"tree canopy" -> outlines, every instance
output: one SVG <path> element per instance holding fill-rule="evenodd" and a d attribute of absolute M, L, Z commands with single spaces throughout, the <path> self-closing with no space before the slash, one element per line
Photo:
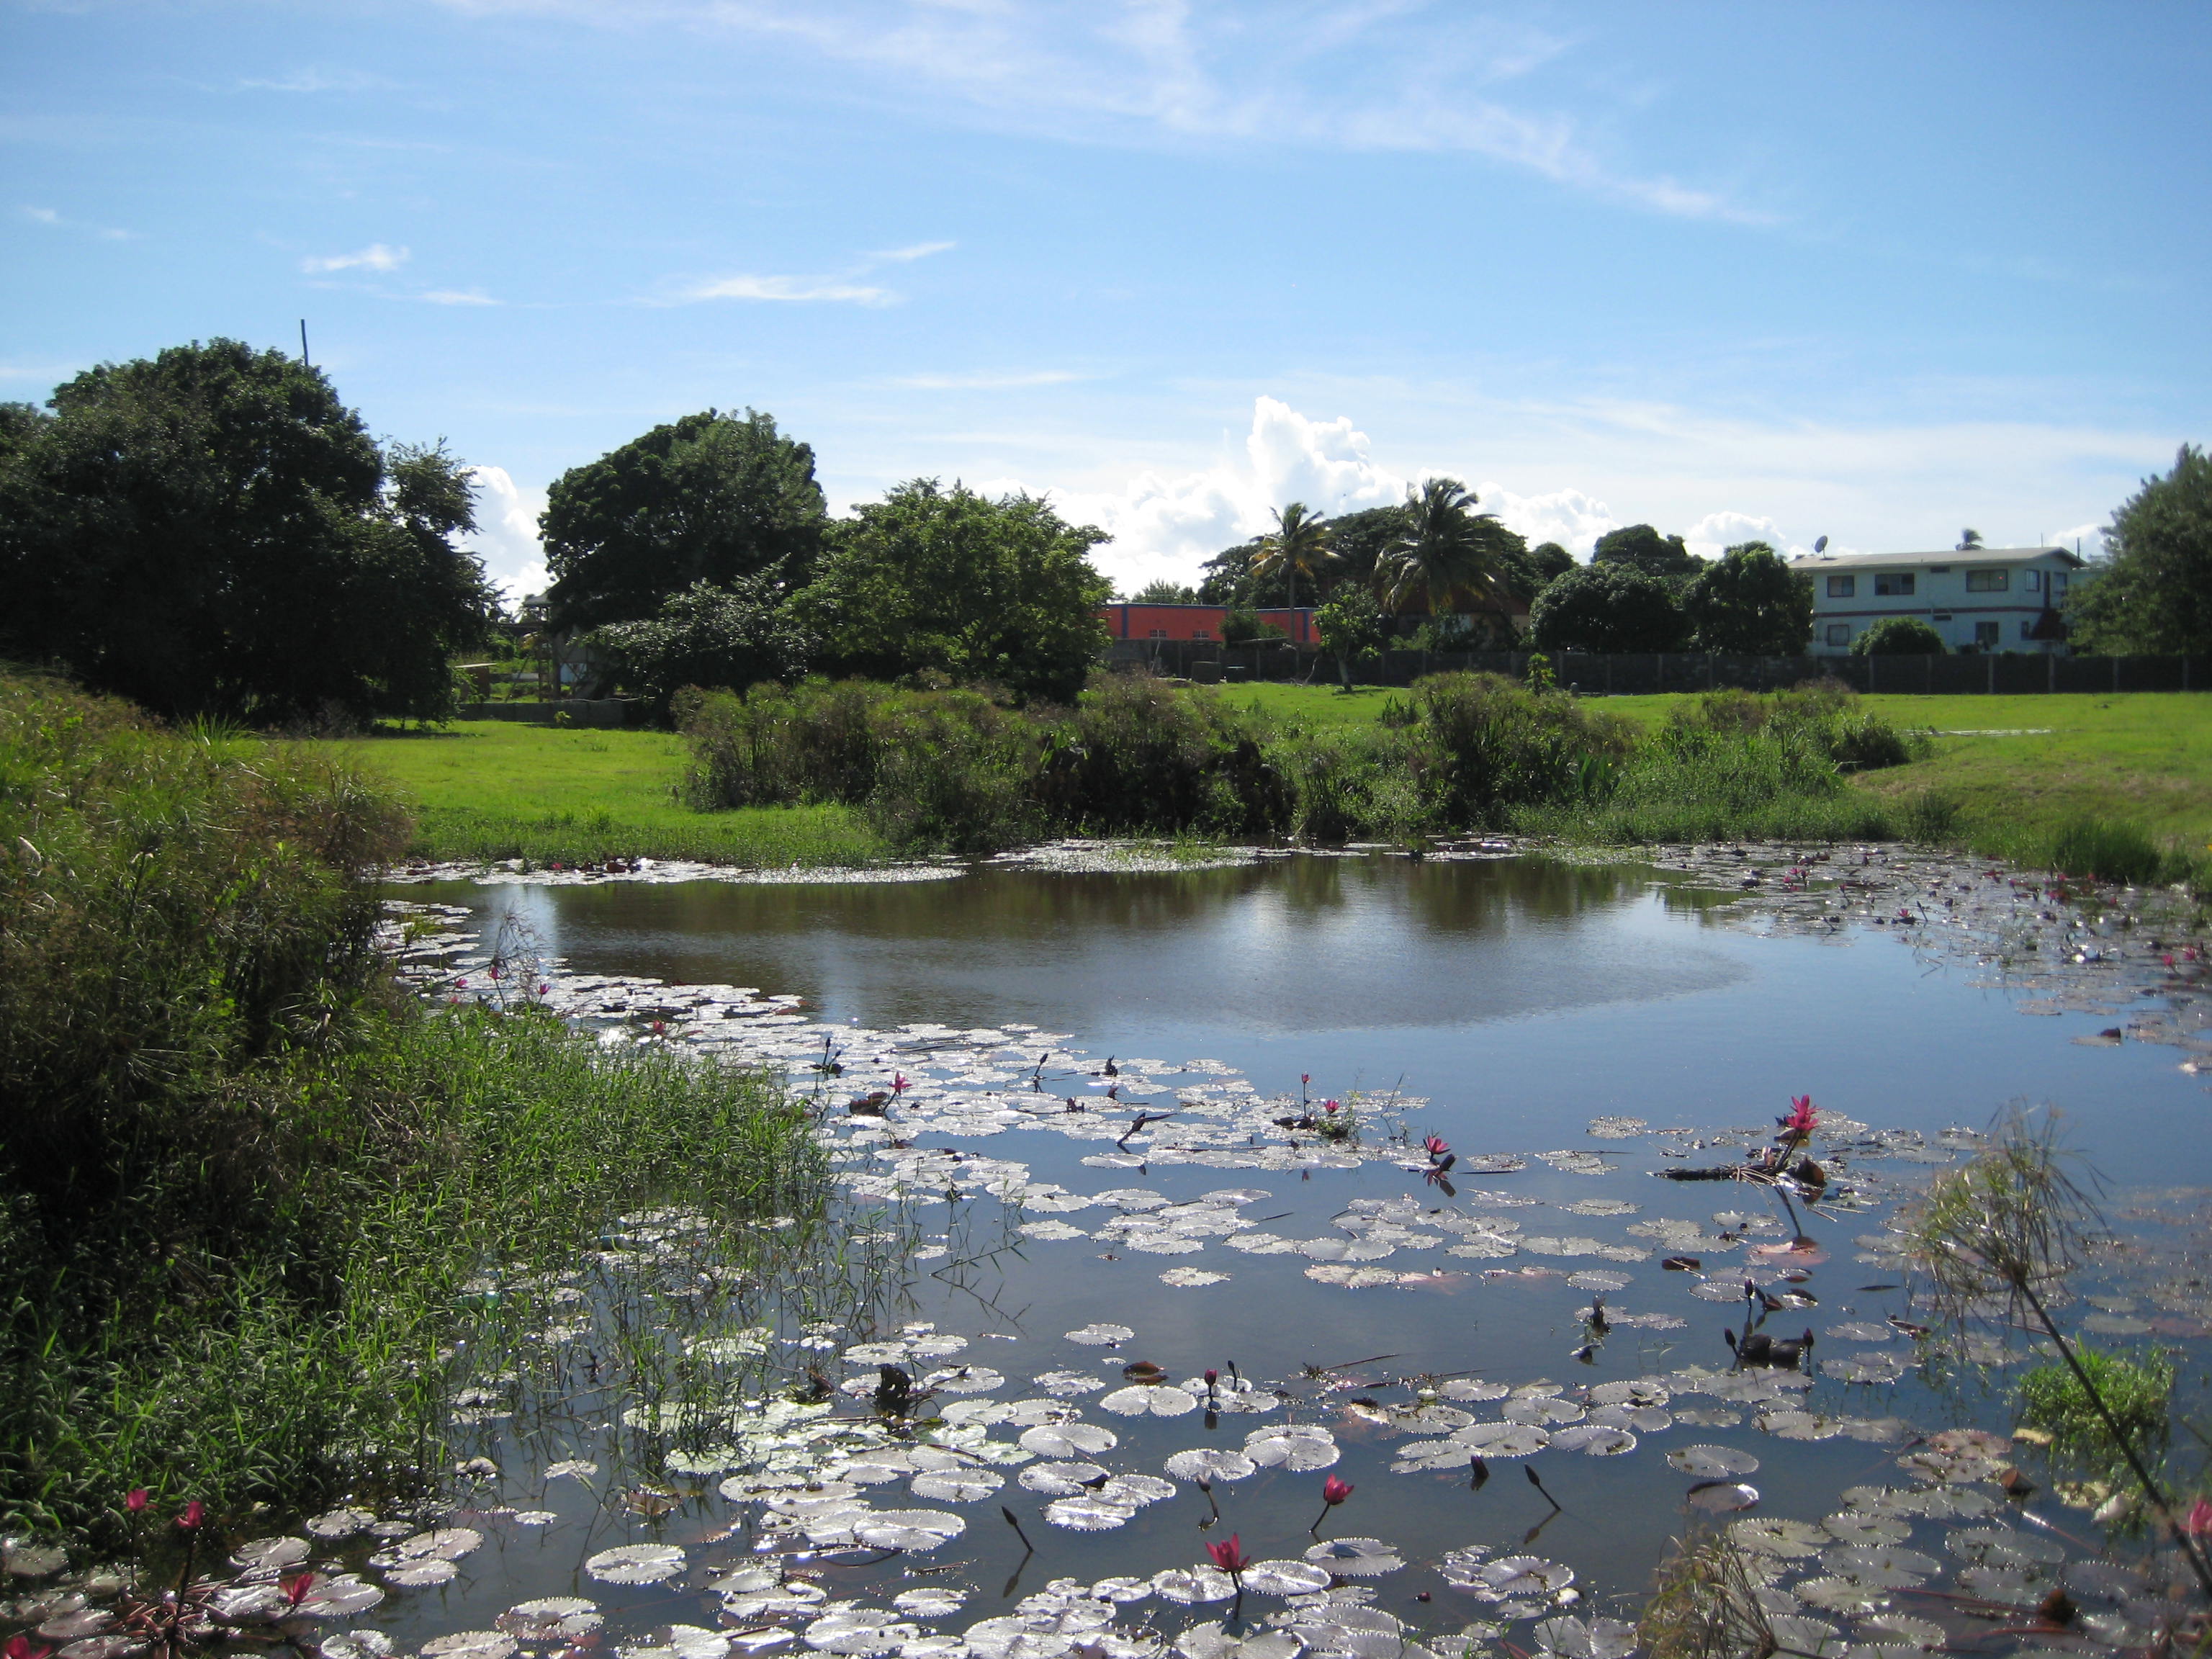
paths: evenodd
<path fill-rule="evenodd" d="M 742 417 L 711 409 L 659 427 L 587 465 L 570 469 L 551 484 L 540 524 L 551 584 L 549 623 L 556 629 L 650 618 L 667 599 L 703 580 L 725 587 L 741 577 L 764 574 L 804 582 L 822 548 L 828 517 L 810 446 L 781 435 L 771 416 L 748 409 Z"/>
<path fill-rule="evenodd" d="M 1531 609 L 1530 634 L 1534 648 L 1547 652 L 1571 650 L 1599 653 L 1671 651 L 1685 647 L 1689 625 L 1669 584 L 1630 562 L 1616 562 L 1579 566 L 1559 577 L 1539 595 Z"/>
<path fill-rule="evenodd" d="M 435 716 L 452 708 L 451 654 L 481 641 L 494 603 L 477 561 L 452 540 L 475 527 L 466 470 L 440 447 L 380 448 L 320 373 L 282 355 L 221 338 L 84 372 L 54 391 L 50 415 L 15 404 L 0 421 L 0 651 L 64 666 L 93 689 L 121 694 L 158 713 L 275 721 L 325 714 Z"/>
<path fill-rule="evenodd" d="M 768 575 L 741 576 L 726 587 L 702 581 L 665 600 L 652 618 L 605 626 L 590 633 L 590 640 L 614 658 L 618 681 L 626 689 L 649 696 L 664 707 L 674 692 L 688 685 L 744 690 L 760 681 L 790 681 L 805 673 L 818 644 L 795 619 L 783 586 Z"/>
<path fill-rule="evenodd" d="M 1290 605 L 1298 604 L 1298 578 L 1302 574 L 1310 580 L 1304 596 L 1310 605 L 1319 596 L 1312 580 L 1336 560 L 1331 544 L 1331 527 L 1326 517 L 1311 512 L 1304 502 L 1295 501 L 1274 511 L 1276 530 L 1256 538 L 1251 545 L 1250 563 L 1254 577 L 1263 580 L 1271 575 L 1282 576 Z"/>
<path fill-rule="evenodd" d="M 1689 551 L 1680 535 L 1662 536 L 1650 524 L 1636 524 L 1612 531 L 1600 537 L 1595 544 L 1593 562 L 1602 565 L 1626 564 L 1654 577 L 1680 578 L 1696 574 L 1705 562 Z"/>
<path fill-rule="evenodd" d="M 1374 580 L 1385 608 L 1395 614 L 1444 612 L 1497 606 L 1506 592 L 1503 570 L 1514 538 L 1492 515 L 1474 512 L 1479 498 L 1455 478 L 1431 477 L 1408 489 L 1401 526 L 1377 555 Z"/>
<path fill-rule="evenodd" d="M 2212 654 L 2212 459 L 2203 448 L 2184 445 L 2169 472 L 2145 479 L 2138 491 L 2116 510 L 2104 536 L 2106 553 L 2075 586 L 2066 606 L 2078 647 L 2105 653 Z"/>
<path fill-rule="evenodd" d="M 915 479 L 839 524 L 813 582 L 793 598 L 798 617 L 821 637 L 828 660 L 847 672 L 888 678 L 932 669 L 963 683 L 995 682 L 1022 696 L 1072 699 L 1107 641 L 1096 610 L 1110 599 L 1111 586 L 1089 562 L 1089 550 L 1109 538 L 1095 526 L 1070 526 L 1041 498 L 1021 495 L 989 498 L 957 485 L 947 491 L 935 479 Z"/>
<path fill-rule="evenodd" d="M 1156 579 L 1129 596 L 1129 603 L 1157 605 L 1188 605 L 1200 603 L 1197 590 L 1188 585 L 1176 582 L 1170 579 Z"/>
<path fill-rule="evenodd" d="M 1682 607 L 1694 631 L 1694 645 L 1701 651 L 1746 655 L 1795 656 L 1803 653 L 1810 642 L 1814 623 L 1814 596 L 1809 579 L 1791 570 L 1771 545 L 1760 540 L 1734 545 L 1692 579 L 1683 596 Z"/>

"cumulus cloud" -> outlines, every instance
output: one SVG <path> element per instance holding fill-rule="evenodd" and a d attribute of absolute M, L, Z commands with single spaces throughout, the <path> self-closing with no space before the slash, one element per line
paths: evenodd
<path fill-rule="evenodd" d="M 1780 551 L 1789 551 L 1789 543 L 1773 518 L 1728 510 L 1708 514 L 1681 533 L 1690 551 L 1703 558 L 1717 558 L 1729 546 L 1753 540 L 1763 541 Z"/>
<path fill-rule="evenodd" d="M 1524 537 L 1532 546 L 1548 542 L 1559 544 L 1581 560 L 1589 560 L 1597 538 L 1623 524 L 1605 504 L 1582 490 L 1570 488 L 1533 495 L 1521 495 L 1486 480 L 1476 487 L 1482 509 L 1495 514 L 1505 526 Z"/>
<path fill-rule="evenodd" d="M 1188 581 L 1202 561 L 1272 526 L 1272 509 L 1297 500 L 1321 512 L 1336 514 L 1401 501 L 1408 479 L 1374 460 L 1369 438 L 1346 416 L 1316 421 L 1271 396 L 1255 398 L 1251 424 L 1241 447 L 1204 470 L 1178 474 L 1143 471 L 1118 489 L 1052 492 L 1060 512 L 1073 521 L 1095 523 L 1115 538 L 1095 556 L 1101 569 L 1127 589 L 1160 577 Z M 1009 479 L 986 486 L 994 489 L 1023 487 Z"/>
<path fill-rule="evenodd" d="M 495 306 L 501 302 L 474 289 L 465 290 L 447 289 L 430 290 L 414 296 L 423 302 L 447 306 Z"/>
<path fill-rule="evenodd" d="M 404 246 L 397 248 L 378 242 L 355 252 L 325 256 L 311 256 L 301 260 L 301 270 L 310 274 L 322 274 L 356 269 L 380 272 L 392 272 L 407 261 L 411 254 Z"/>
<path fill-rule="evenodd" d="M 900 296 L 888 289 L 836 278 L 741 274 L 702 282 L 678 289 L 674 296 L 678 302 L 698 302 L 721 300 L 811 303 L 853 303 L 872 307 L 896 304 Z"/>
<path fill-rule="evenodd" d="M 2102 523 L 2093 522 L 2074 526 L 2047 536 L 2047 544 L 2074 550 L 2077 547 L 2081 557 L 2092 559 L 2102 556 L 2104 550 Z"/>
<path fill-rule="evenodd" d="M 544 492 L 520 486 L 503 467 L 478 465 L 468 470 L 477 491 L 477 531 L 466 544 L 483 560 L 487 575 L 511 607 L 527 593 L 542 592 L 550 582 L 537 522 L 545 503 Z"/>

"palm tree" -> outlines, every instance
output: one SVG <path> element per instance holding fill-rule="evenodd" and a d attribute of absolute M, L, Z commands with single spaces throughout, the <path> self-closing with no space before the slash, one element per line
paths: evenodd
<path fill-rule="evenodd" d="M 1296 580 L 1301 570 L 1310 578 L 1338 558 L 1329 547 L 1330 528 L 1326 517 L 1310 513 L 1304 503 L 1294 501 L 1274 512 L 1277 531 L 1254 539 L 1249 566 L 1255 577 L 1265 578 L 1279 572 L 1286 577 L 1291 610 L 1296 610 Z"/>
<path fill-rule="evenodd" d="M 1396 615 L 1415 611 L 1430 613 L 1465 604 L 1472 607 L 1502 606 L 1506 592 L 1500 568 L 1506 532 L 1493 515 L 1472 512 L 1479 498 L 1456 479 L 1433 477 L 1407 493 L 1405 527 L 1385 545 L 1376 561 L 1376 586 L 1384 607 Z"/>

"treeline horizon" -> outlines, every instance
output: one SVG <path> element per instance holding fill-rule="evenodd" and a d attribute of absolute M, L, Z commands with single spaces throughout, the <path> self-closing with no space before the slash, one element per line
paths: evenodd
<path fill-rule="evenodd" d="M 507 620 L 478 555 L 458 544 L 477 525 L 469 466 L 443 446 L 376 441 L 320 369 L 221 337 L 84 372 L 57 387 L 46 404 L 0 404 L 0 657 L 61 671 L 160 714 L 283 725 L 450 718 L 459 700 L 454 665 Z M 540 523 L 549 574 L 544 628 L 599 647 L 614 684 L 661 705 L 684 685 L 743 687 L 815 674 L 992 686 L 1017 702 L 1073 700 L 1108 644 L 1097 612 L 1114 592 L 1090 556 L 1110 538 L 1024 493 L 994 497 L 919 476 L 834 517 L 817 479 L 814 452 L 763 411 L 710 409 L 659 425 L 554 480 Z M 1529 546 L 1455 478 L 1431 477 L 1399 503 L 1328 518 L 1293 501 L 1275 511 L 1275 529 L 1207 560 L 1193 597 L 1246 611 L 1317 599 L 1317 629 L 1340 672 L 1389 640 L 1437 647 L 1800 654 L 1811 637 L 1810 586 L 1765 542 L 1740 543 L 1709 562 L 1646 523 L 1607 532 L 1585 564 L 1555 541 Z M 2173 466 L 2115 511 L 2105 559 L 2065 602 L 2077 639 L 2095 650 L 2161 653 L 2212 651 L 2212 460 L 2185 445 Z"/>

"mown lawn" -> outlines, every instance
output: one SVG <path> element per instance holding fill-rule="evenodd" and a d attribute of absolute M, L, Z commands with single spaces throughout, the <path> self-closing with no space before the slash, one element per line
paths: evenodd
<path fill-rule="evenodd" d="M 629 730 L 571 730 L 495 720 L 456 722 L 443 729 L 379 735 L 339 745 L 368 769 L 390 779 L 405 796 L 417 820 L 414 854 L 434 860 L 528 858 L 536 861 L 584 863 L 641 854 L 759 866 L 863 863 L 887 857 L 890 849 L 858 815 L 841 806 L 764 808 L 702 814 L 677 798 L 688 757 L 684 741 L 672 733 Z"/>

